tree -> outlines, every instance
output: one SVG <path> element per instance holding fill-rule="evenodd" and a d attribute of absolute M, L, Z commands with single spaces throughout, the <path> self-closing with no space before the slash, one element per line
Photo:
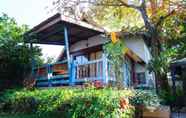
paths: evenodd
<path fill-rule="evenodd" d="M 33 57 L 38 57 L 41 55 L 40 50 L 38 47 L 34 47 L 32 51 L 28 45 L 24 43 L 24 38 L 23 34 L 28 30 L 27 26 L 23 25 L 24 26 L 18 26 L 14 19 L 9 17 L 5 14 L 4 13 L 1 17 L 0 15 L 0 82 L 1 80 L 0 89 L 4 89 L 6 87 L 21 86 L 22 84 L 22 80 L 29 74 L 31 70 L 32 60 Z"/>
<path fill-rule="evenodd" d="M 148 43 L 151 50 L 151 53 L 156 61 L 156 63 L 158 60 L 158 64 L 164 63 L 165 64 L 159 66 L 159 68 L 154 69 L 154 70 L 156 77 L 156 83 L 158 83 L 158 80 L 162 80 L 163 77 L 165 77 L 164 85 L 167 84 L 166 80 L 166 76 L 164 76 L 168 69 L 169 65 L 173 59 L 179 53 L 179 54 L 184 53 L 176 49 L 172 47 L 180 45 L 179 50 L 183 47 L 183 39 L 181 42 L 180 40 L 176 43 L 170 43 L 170 41 L 175 42 L 178 38 L 182 34 L 177 32 L 179 29 L 181 33 L 180 27 L 181 26 L 175 23 L 179 20 L 184 20 L 186 16 L 185 13 L 185 8 L 183 4 L 183 1 L 177 0 L 134 0 L 129 3 L 127 0 L 100 0 L 95 3 L 99 6 L 94 8 L 99 10 L 95 12 L 96 19 L 97 17 L 99 22 L 100 21 L 104 21 L 108 19 L 104 19 L 105 17 L 103 16 L 108 16 L 108 15 L 116 17 L 115 19 L 119 19 L 122 21 L 121 22 L 126 20 L 126 16 L 133 17 L 134 19 L 138 19 L 140 20 L 135 23 L 135 26 L 130 27 L 130 26 L 125 27 L 126 23 L 122 24 L 124 25 L 124 31 L 131 32 L 134 34 L 140 32 L 146 37 Z M 166 69 L 164 73 L 161 73 L 162 69 Z M 143 24 L 139 21 L 142 20 L 144 24 Z M 102 11 L 104 12 L 100 12 L 100 10 Z M 127 15 L 130 14 L 131 16 Z M 162 53 L 160 52 L 165 51 Z M 158 88 L 157 84 L 156 87 Z M 128 29 L 130 30 L 125 30 Z"/>
<path fill-rule="evenodd" d="M 160 55 L 153 58 L 150 63 L 150 69 L 151 69 L 158 73 L 161 82 L 160 82 L 162 90 L 168 90 L 165 88 L 168 88 L 167 77 L 167 73 L 172 71 L 169 69 L 171 68 L 171 64 L 175 61 L 179 59 L 185 58 L 186 54 L 186 39 L 185 41 L 186 35 L 186 23 L 183 17 L 183 16 L 176 15 L 171 17 L 170 17 L 164 22 L 162 26 L 165 27 L 166 27 L 166 32 L 162 32 L 160 35 L 165 38 L 168 39 L 164 41 L 162 45 L 163 49 L 160 53 Z M 175 94 L 174 90 L 173 91 Z"/>

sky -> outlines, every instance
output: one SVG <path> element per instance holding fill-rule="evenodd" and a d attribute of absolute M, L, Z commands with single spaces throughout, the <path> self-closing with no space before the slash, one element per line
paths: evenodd
<path fill-rule="evenodd" d="M 0 0 L 0 14 L 2 13 L 6 13 L 9 17 L 13 17 L 17 22 L 20 25 L 25 24 L 29 26 L 29 28 L 31 28 L 38 24 L 49 17 L 49 14 L 47 14 L 48 9 L 47 11 L 46 7 L 51 5 L 52 1 L 53 0 Z M 57 58 L 60 52 L 63 48 L 62 46 L 61 46 L 42 45 L 41 45 L 43 56 L 44 60 L 45 59 L 48 57 L 50 57 Z"/>

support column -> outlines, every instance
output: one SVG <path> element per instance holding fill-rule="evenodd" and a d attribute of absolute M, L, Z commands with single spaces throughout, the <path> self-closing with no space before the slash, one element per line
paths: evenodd
<path fill-rule="evenodd" d="M 71 85 L 72 74 L 71 69 L 71 65 L 72 59 L 71 61 L 70 57 L 69 44 L 68 33 L 67 27 L 65 25 L 64 28 L 64 35 L 65 43 L 65 47 L 67 58 L 68 69 L 68 73 L 70 78 L 69 77 L 70 83 Z"/>
<path fill-rule="evenodd" d="M 108 62 L 107 58 L 105 54 L 104 53 L 102 58 L 103 64 L 103 73 L 102 71 L 103 76 L 103 80 L 104 84 L 108 84 Z"/>
<path fill-rule="evenodd" d="M 30 68 L 32 69 L 31 72 L 32 77 L 34 74 L 35 62 L 33 55 L 33 43 L 31 41 L 30 45 L 31 55 L 31 63 L 32 67 Z"/>
<path fill-rule="evenodd" d="M 48 83 L 48 87 L 52 87 L 52 82 L 51 78 L 52 76 L 52 72 L 51 65 L 49 64 L 47 64 L 47 75 Z"/>
<path fill-rule="evenodd" d="M 73 85 L 71 86 L 75 85 L 76 73 L 76 64 L 75 59 L 74 61 L 72 57 L 70 58 L 72 59 L 71 62 L 72 62 L 71 65 L 71 70 L 70 81 L 70 85 Z"/>

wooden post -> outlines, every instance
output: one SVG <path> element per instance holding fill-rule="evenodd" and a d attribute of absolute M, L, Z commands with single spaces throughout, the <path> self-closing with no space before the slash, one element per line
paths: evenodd
<path fill-rule="evenodd" d="M 71 61 L 70 56 L 69 45 L 68 32 L 67 28 L 68 27 L 64 26 L 64 32 L 65 44 L 65 48 L 67 57 L 68 69 L 68 73 L 70 77 L 69 79 L 72 80 L 72 75 L 71 72 L 72 74 L 71 69 L 71 63 L 72 59 Z M 71 80 L 70 83 L 71 85 Z"/>
<path fill-rule="evenodd" d="M 123 85 L 126 87 L 128 87 L 128 85 L 127 82 L 128 84 L 127 78 L 128 80 L 127 75 L 127 65 L 125 61 L 123 64 Z"/>
<path fill-rule="evenodd" d="M 102 58 L 103 64 L 103 74 L 102 72 L 103 76 L 103 80 L 104 84 L 107 84 L 108 82 L 108 65 L 107 61 L 108 61 L 105 54 L 104 53 Z"/>
<path fill-rule="evenodd" d="M 33 57 L 33 43 L 31 41 L 30 45 L 31 55 L 31 60 L 32 68 L 31 73 L 33 77 L 34 74 L 35 62 L 35 61 Z"/>
<path fill-rule="evenodd" d="M 50 64 L 47 64 L 47 73 L 48 85 L 50 87 L 52 87 L 52 81 L 51 83 L 52 79 L 51 81 L 52 74 L 51 64 L 50 66 Z"/>
<path fill-rule="evenodd" d="M 70 81 L 70 85 L 73 85 L 71 86 L 75 85 L 76 73 L 76 65 L 75 60 L 72 60 L 71 66 L 71 70 Z M 71 57 L 71 59 L 72 59 L 72 58 Z"/>

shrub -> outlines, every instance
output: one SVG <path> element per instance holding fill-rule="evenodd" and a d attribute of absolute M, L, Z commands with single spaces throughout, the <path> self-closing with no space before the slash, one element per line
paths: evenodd
<path fill-rule="evenodd" d="M 134 107 L 131 106 L 128 101 L 128 97 L 133 96 L 133 91 L 129 90 L 123 90 L 103 89 L 99 89 L 99 90 L 91 88 L 81 89 L 67 88 L 63 89 L 59 88 L 49 88 L 51 89 L 34 90 L 30 91 L 28 90 L 24 90 L 12 91 L 10 90 L 5 92 L 2 98 L 1 97 L 1 102 L 5 103 L 4 108 L 0 110 L 2 111 L 0 112 L 19 113 L 31 113 L 31 114 L 35 113 L 39 116 L 43 115 L 41 114 L 46 114 L 55 113 L 56 115 L 63 114 L 63 117 L 74 118 L 111 118 L 115 117 L 124 118 L 129 118 L 133 117 L 134 113 Z"/>
<path fill-rule="evenodd" d="M 143 114 L 143 110 L 146 109 L 151 110 L 155 109 L 160 106 L 160 103 L 161 101 L 155 92 L 148 90 L 137 90 L 134 92 L 134 96 L 131 96 L 129 100 L 130 100 L 130 102 L 134 107 L 135 105 L 135 115 L 137 118 L 141 118 Z"/>
<path fill-rule="evenodd" d="M 143 105 L 144 107 L 153 106 L 155 107 L 160 105 L 161 101 L 161 100 L 155 92 L 148 90 L 137 90 L 136 92 L 135 90 L 135 95 L 130 98 L 130 103 L 135 106 L 138 105 Z"/>

